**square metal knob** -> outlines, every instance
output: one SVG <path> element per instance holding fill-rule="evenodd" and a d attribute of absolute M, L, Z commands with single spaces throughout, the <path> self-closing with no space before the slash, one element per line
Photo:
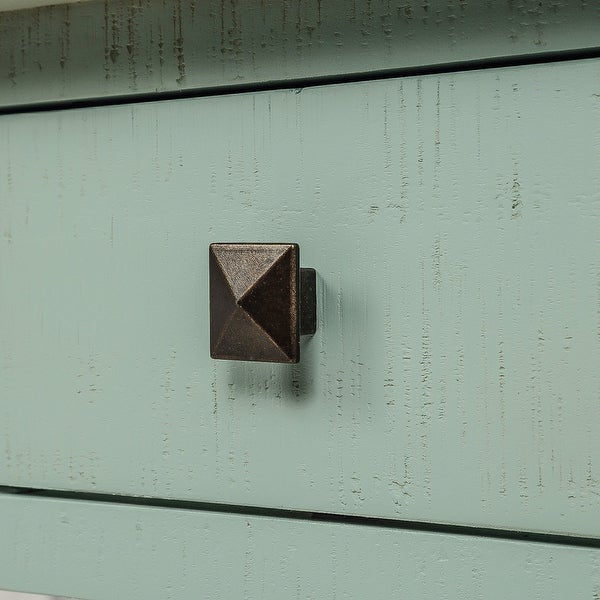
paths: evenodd
<path fill-rule="evenodd" d="M 297 363 L 300 358 L 300 334 L 313 334 L 316 327 L 316 275 L 314 269 L 299 269 L 299 246 L 294 244 L 217 243 L 209 246 L 210 304 L 210 353 L 212 358 L 220 359 L 290 363 Z"/>

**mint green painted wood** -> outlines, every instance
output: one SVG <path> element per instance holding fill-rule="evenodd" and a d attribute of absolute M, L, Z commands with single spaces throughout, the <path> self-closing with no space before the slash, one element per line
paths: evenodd
<path fill-rule="evenodd" d="M 0 496 L 0 527 L 4 540 L 0 547 L 0 587 L 97 600 L 163 600 L 187 598 L 268 599 L 377 598 L 443 598 L 449 600 L 529 598 L 591 600 L 600 595 L 600 550 L 366 527 L 189 511 Z"/>
<path fill-rule="evenodd" d="M 189 499 L 600 536 L 600 436 L 600 235 L 600 61 L 570 63 L 226 97 L 0 117 L 0 480 L 3 484 Z M 302 363 L 296 367 L 211 361 L 208 352 L 207 248 L 210 241 L 298 241 L 303 264 L 316 267 L 322 282 L 318 333 L 302 350 Z"/>
<path fill-rule="evenodd" d="M 17 592 L 5 591 L 0 590 L 0 600 L 69 600 L 67 599 L 58 599 L 57 597 L 38 594 L 30 594 L 21 592 Z"/>
<path fill-rule="evenodd" d="M 341 0 L 318 2 L 232 0 L 173 0 L 95 1 L 0 14 L 0 107 L 27 103 L 170 90 L 180 90 L 273 81 L 288 81 L 301 78 L 448 63 L 486 58 L 515 56 L 599 46 L 600 4 L 596 2 L 515 2 L 511 0 L 405 0 L 393 4 L 386 0 Z"/>

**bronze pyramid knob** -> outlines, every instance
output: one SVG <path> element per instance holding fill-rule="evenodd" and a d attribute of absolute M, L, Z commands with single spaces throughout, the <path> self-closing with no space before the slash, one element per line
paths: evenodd
<path fill-rule="evenodd" d="M 316 275 L 314 269 L 299 269 L 299 245 L 293 244 L 218 243 L 209 245 L 210 306 L 210 353 L 212 358 L 220 359 L 288 363 L 298 363 L 300 356 L 300 335 L 313 334 L 316 328 Z"/>

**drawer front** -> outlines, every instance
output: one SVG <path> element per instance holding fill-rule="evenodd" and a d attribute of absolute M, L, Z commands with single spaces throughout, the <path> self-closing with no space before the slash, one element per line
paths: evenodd
<path fill-rule="evenodd" d="M 156 103 L 0 117 L 0 306 L 1 482 L 6 485 L 103 492 L 592 535 L 600 535 L 600 440 L 596 432 L 600 416 L 600 164 L 599 61 L 579 62 Z M 219 241 L 292 241 L 300 243 L 302 264 L 316 268 L 320 278 L 318 332 L 304 345 L 299 366 L 213 361 L 208 355 L 208 243 Z"/>
<path fill-rule="evenodd" d="M 4 534 L 0 550 L 0 587 L 95 600 L 158 600 L 199 597 L 236 599 L 407 598 L 443 598 L 448 600 L 530 598 L 589 600 L 600 596 L 600 549 L 575 547 L 347 525 L 119 505 L 0 497 L 0 528 Z"/>

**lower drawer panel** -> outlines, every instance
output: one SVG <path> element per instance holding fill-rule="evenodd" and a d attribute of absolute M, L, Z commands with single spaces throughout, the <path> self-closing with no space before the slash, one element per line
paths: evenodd
<path fill-rule="evenodd" d="M 450 600 L 478 598 L 562 598 L 589 600 L 600 596 L 600 549 L 409 531 L 363 526 L 184 510 L 0 495 L 0 588 L 70 596 L 92 600 L 141 600 L 179 598 L 275 599 L 370 598 L 442 598 Z"/>

